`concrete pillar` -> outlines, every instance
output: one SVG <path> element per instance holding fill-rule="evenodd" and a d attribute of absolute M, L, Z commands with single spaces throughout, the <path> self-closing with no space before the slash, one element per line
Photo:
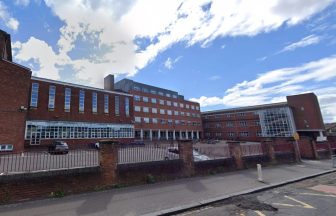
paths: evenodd
<path fill-rule="evenodd" d="M 191 140 L 179 140 L 178 143 L 178 147 L 179 151 L 180 159 L 182 162 L 182 169 L 183 175 L 187 176 L 191 176 L 194 175 L 195 172 L 193 154 L 193 145 Z"/>
<path fill-rule="evenodd" d="M 143 129 L 141 129 L 140 132 L 140 137 L 142 141 L 143 139 Z"/>
<path fill-rule="evenodd" d="M 175 134 L 175 130 L 173 130 L 173 140 L 176 140 Z"/>
<path fill-rule="evenodd" d="M 182 131 L 179 131 L 179 136 L 180 134 L 179 138 L 181 141 L 182 137 Z"/>
<path fill-rule="evenodd" d="M 150 132 L 149 137 L 150 135 L 150 139 L 152 142 L 152 130 L 150 128 L 149 134 Z"/>
<path fill-rule="evenodd" d="M 189 139 L 188 134 L 188 130 L 186 130 L 186 139 Z"/>
<path fill-rule="evenodd" d="M 168 130 L 166 130 L 166 140 L 170 139 L 168 137 Z"/>
<path fill-rule="evenodd" d="M 161 132 L 159 128 L 158 133 L 158 138 L 160 141 L 161 135 L 160 134 Z"/>
<path fill-rule="evenodd" d="M 112 185 L 117 183 L 117 173 L 118 157 L 119 143 L 115 141 L 100 141 L 99 144 L 100 148 L 99 152 L 100 168 L 102 180 L 104 185 Z"/>
<path fill-rule="evenodd" d="M 191 139 L 194 139 L 194 133 L 193 135 L 194 131 L 192 129 L 191 134 Z"/>
<path fill-rule="evenodd" d="M 199 139 L 199 131 L 197 131 L 196 134 L 197 139 Z"/>
<path fill-rule="evenodd" d="M 240 142 L 234 141 L 229 141 L 227 142 L 228 144 L 231 156 L 233 158 L 235 165 L 237 169 L 244 169 L 244 165 L 242 152 L 240 144 Z"/>

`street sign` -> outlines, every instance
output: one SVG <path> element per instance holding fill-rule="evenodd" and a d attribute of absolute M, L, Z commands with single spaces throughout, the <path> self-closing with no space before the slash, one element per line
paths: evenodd
<path fill-rule="evenodd" d="M 300 137 L 298 133 L 296 131 L 293 135 L 293 137 L 297 142 L 300 138 Z"/>

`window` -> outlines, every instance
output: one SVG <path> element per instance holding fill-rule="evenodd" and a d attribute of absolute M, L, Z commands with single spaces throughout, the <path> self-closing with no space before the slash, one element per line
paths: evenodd
<path fill-rule="evenodd" d="M 183 112 L 180 113 L 182 117 L 183 116 L 186 114 Z"/>
<path fill-rule="evenodd" d="M 66 112 L 69 112 L 70 111 L 71 99 L 71 89 L 69 88 L 65 88 L 65 97 L 64 108 Z"/>
<path fill-rule="evenodd" d="M 167 114 L 170 115 L 172 115 L 172 111 L 171 110 L 167 110 Z"/>
<path fill-rule="evenodd" d="M 177 101 L 176 103 L 175 101 L 173 104 L 174 107 L 177 107 L 178 105 Z"/>
<path fill-rule="evenodd" d="M 148 113 L 149 112 L 149 108 L 147 107 L 143 107 L 143 112 Z"/>
<path fill-rule="evenodd" d="M 244 126 L 243 127 L 247 126 L 247 122 L 245 121 L 240 121 L 240 126 Z"/>
<path fill-rule="evenodd" d="M 256 133 L 257 138 L 258 137 L 262 137 L 262 133 L 263 132 L 259 131 L 257 132 Z"/>
<path fill-rule="evenodd" d="M 235 135 L 235 133 L 233 132 L 229 132 L 228 135 L 230 137 L 234 137 Z"/>
<path fill-rule="evenodd" d="M 170 119 L 166 122 L 170 125 L 174 124 L 173 123 L 173 120 Z"/>
<path fill-rule="evenodd" d="M 37 83 L 32 83 L 31 97 L 30 106 L 33 107 L 37 107 L 38 101 L 38 100 L 39 84 Z"/>
<path fill-rule="evenodd" d="M 159 92 L 157 93 L 161 96 L 164 96 L 163 92 Z"/>
<path fill-rule="evenodd" d="M 226 125 L 228 127 L 233 127 L 234 126 L 233 122 L 227 122 Z"/>
<path fill-rule="evenodd" d="M 133 89 L 137 91 L 140 91 L 140 88 L 138 86 L 134 86 Z"/>
<path fill-rule="evenodd" d="M 241 113 L 237 113 L 237 116 L 241 116 L 239 117 L 245 116 L 245 113 L 243 112 L 239 112 Z"/>
<path fill-rule="evenodd" d="M 157 108 L 152 108 L 152 113 L 157 113 Z"/>
<path fill-rule="evenodd" d="M 167 98 L 168 97 L 170 97 L 172 96 L 168 93 L 166 93 Z"/>
<path fill-rule="evenodd" d="M 109 113 L 109 95 L 105 94 L 104 97 L 104 112 L 105 114 Z"/>
<path fill-rule="evenodd" d="M 79 95 L 79 112 L 84 112 L 84 106 L 85 98 L 85 94 L 84 90 L 80 90 Z"/>
<path fill-rule="evenodd" d="M 180 121 L 179 120 L 175 120 L 175 125 L 179 125 Z"/>
<path fill-rule="evenodd" d="M 194 110 L 195 108 L 195 106 L 193 105 L 191 105 L 191 109 Z"/>
<path fill-rule="evenodd" d="M 145 117 L 147 118 L 143 118 L 143 119 L 145 123 L 149 123 L 149 118 Z"/>
<path fill-rule="evenodd" d="M 141 117 L 135 117 L 135 122 L 137 123 L 141 123 Z"/>
<path fill-rule="evenodd" d="M 11 144 L 1 144 L 0 147 L 0 152 L 5 151 L 13 151 L 13 145 Z"/>
<path fill-rule="evenodd" d="M 147 88 L 143 88 L 143 92 L 146 93 L 150 92 L 149 91 Z"/>
<path fill-rule="evenodd" d="M 185 107 L 188 109 L 189 109 L 189 105 L 187 103 Z"/>
<path fill-rule="evenodd" d="M 161 100 L 159 100 L 160 105 L 164 105 L 164 100 L 159 99 Z"/>
<path fill-rule="evenodd" d="M 177 99 L 177 95 L 173 95 L 171 96 L 175 99 Z"/>
<path fill-rule="evenodd" d="M 148 102 L 149 101 L 148 97 L 143 97 L 143 102 Z"/>
<path fill-rule="evenodd" d="M 190 113 L 188 112 L 187 111 L 186 116 L 190 117 Z"/>
<path fill-rule="evenodd" d="M 168 101 L 166 102 L 168 106 L 171 106 L 171 101 Z"/>
<path fill-rule="evenodd" d="M 221 126 L 222 128 L 221 123 L 216 123 L 215 126 L 217 128 L 221 128 Z"/>
<path fill-rule="evenodd" d="M 260 126 L 260 121 L 255 121 L 255 125 L 258 126 Z"/>
<path fill-rule="evenodd" d="M 140 101 L 140 96 L 136 95 L 134 95 L 134 101 Z"/>
<path fill-rule="evenodd" d="M 130 115 L 130 111 L 129 106 L 130 108 L 129 103 L 129 98 L 127 97 L 125 97 L 125 115 L 128 116 Z"/>
<path fill-rule="evenodd" d="M 152 121 L 154 124 L 157 124 L 158 122 L 157 118 L 153 118 Z"/>
<path fill-rule="evenodd" d="M 180 107 L 183 108 L 184 108 L 184 104 L 182 103 L 180 103 Z"/>
<path fill-rule="evenodd" d="M 179 112 L 178 111 L 174 111 L 174 115 L 178 116 L 179 114 Z"/>
<path fill-rule="evenodd" d="M 151 98 L 151 103 L 156 104 L 157 102 L 156 98 Z"/>
<path fill-rule="evenodd" d="M 196 110 L 199 110 L 199 106 L 196 106 Z"/>
<path fill-rule="evenodd" d="M 92 111 L 93 113 L 97 113 L 97 94 L 98 93 L 94 92 L 92 94 Z"/>
<path fill-rule="evenodd" d="M 141 107 L 139 106 L 135 106 L 134 109 L 134 111 L 139 112 L 141 111 Z"/>
<path fill-rule="evenodd" d="M 49 86 L 49 97 L 48 108 L 50 109 L 54 109 L 55 107 L 55 101 L 56 87 L 54 86 Z"/>
<path fill-rule="evenodd" d="M 240 136 L 243 137 L 248 137 L 249 135 L 249 133 L 247 132 L 240 132 Z"/>
<path fill-rule="evenodd" d="M 120 115 L 120 97 L 119 96 L 115 96 L 115 115 L 118 116 Z"/>
<path fill-rule="evenodd" d="M 160 122 L 162 124 L 166 124 L 166 120 L 165 119 L 161 119 Z"/>
<path fill-rule="evenodd" d="M 164 109 L 160 109 L 160 114 L 165 114 L 165 110 Z"/>
<path fill-rule="evenodd" d="M 150 90 L 151 95 L 152 94 L 156 94 L 156 91 L 154 90 Z"/>

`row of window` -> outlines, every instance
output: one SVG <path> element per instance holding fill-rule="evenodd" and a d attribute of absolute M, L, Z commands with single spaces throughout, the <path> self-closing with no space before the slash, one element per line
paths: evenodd
<path fill-rule="evenodd" d="M 174 110 L 176 111 L 160 109 L 156 108 L 142 107 L 142 112 L 146 113 L 150 113 L 149 112 L 151 108 L 151 113 L 156 114 L 158 113 L 158 109 L 160 114 L 165 115 L 165 114 L 169 115 L 173 115 L 174 114 L 175 116 L 179 116 L 196 117 L 200 118 L 200 114 L 185 112 L 181 112 Z M 141 107 L 139 106 L 134 106 L 134 111 L 137 112 L 141 112 Z"/>
<path fill-rule="evenodd" d="M 133 134 L 134 130 L 132 126 L 128 125 L 124 125 L 102 124 L 86 123 L 54 122 L 40 122 L 28 121 L 26 128 L 26 134 L 25 138 L 32 141 L 36 142 L 36 139 L 71 139 L 75 139 L 106 138 L 133 138 L 134 136 Z"/>
<path fill-rule="evenodd" d="M 157 94 L 161 96 L 171 97 L 176 99 L 179 97 L 175 94 L 165 93 L 161 91 L 157 91 L 153 89 L 142 88 L 138 86 L 134 86 L 133 89 L 136 91 L 141 91 L 145 93 Z"/>
<path fill-rule="evenodd" d="M 228 137 L 238 137 L 236 136 L 243 137 L 249 137 L 251 133 L 249 132 L 243 131 L 245 132 L 227 132 L 226 135 Z M 216 136 L 214 137 L 220 137 L 225 136 L 225 133 L 217 132 L 213 134 Z M 262 137 L 262 132 L 259 131 L 254 134 L 258 137 Z M 211 136 L 212 134 L 210 133 L 205 133 L 205 136 L 208 137 L 213 137 Z"/>
<path fill-rule="evenodd" d="M 247 121 L 241 121 L 234 123 L 236 122 L 228 122 L 224 123 L 226 124 L 222 123 L 213 123 L 215 124 L 205 123 L 204 126 L 206 128 L 221 128 L 225 125 L 227 127 L 233 127 L 237 126 L 241 127 L 245 127 L 249 125 Z M 250 126 L 260 126 L 260 121 L 253 121 L 255 122 L 250 122 Z"/>
<path fill-rule="evenodd" d="M 224 117 L 229 118 L 237 116 L 238 117 L 243 117 L 247 115 L 249 113 L 253 113 L 254 115 L 258 115 L 258 112 L 240 112 L 236 113 L 232 113 L 218 114 L 204 115 L 203 118 L 206 119 L 219 119 Z"/>
<path fill-rule="evenodd" d="M 196 126 L 200 126 L 201 124 L 200 122 L 196 122 L 180 120 L 164 119 L 153 118 L 143 117 L 135 117 L 135 122 L 138 123 L 147 123 L 147 124 L 151 123 L 155 124 L 159 124 L 166 125 L 164 124 L 171 125 L 183 125 Z"/>
<path fill-rule="evenodd" d="M 199 106 L 192 105 L 180 103 L 169 101 L 167 101 L 160 99 L 146 97 L 144 96 L 134 95 L 134 101 L 141 101 L 148 103 L 150 102 L 154 104 L 159 103 L 160 105 L 164 105 L 178 107 L 183 108 L 185 107 L 186 109 L 199 110 Z M 142 97 L 142 100 L 141 99 Z"/>
<path fill-rule="evenodd" d="M 38 105 L 39 83 L 32 83 L 31 97 L 30 106 L 33 107 L 37 107 Z M 48 108 L 51 110 L 55 109 L 56 87 L 56 86 L 51 85 L 50 84 L 49 89 Z M 71 88 L 65 88 L 64 93 L 64 109 L 66 112 L 70 112 L 71 108 Z M 85 91 L 80 89 L 79 94 L 79 112 L 84 112 L 85 108 Z M 97 114 L 98 110 L 98 96 L 97 92 L 92 92 L 92 112 Z M 116 95 L 115 97 L 114 95 L 115 105 L 115 115 L 119 116 L 120 114 L 120 97 Z M 109 98 L 110 98 L 108 94 L 104 94 L 104 113 L 107 114 L 109 113 Z M 125 97 L 125 112 L 126 116 L 130 116 L 130 111 L 129 107 L 130 103 L 128 97 Z"/>

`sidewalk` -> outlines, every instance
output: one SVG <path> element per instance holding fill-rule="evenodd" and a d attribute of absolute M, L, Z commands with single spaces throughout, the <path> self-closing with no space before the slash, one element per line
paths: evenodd
<path fill-rule="evenodd" d="M 77 195 L 70 196 L 60 199 L 52 199 L 9 205 L 0 207 L 1 216 L 23 215 L 27 216 L 36 215 L 119 215 L 156 215 L 198 205 L 200 204 L 225 198 L 230 196 L 262 189 L 284 183 L 334 170 L 331 165 L 331 160 L 323 160 L 321 161 L 304 161 L 300 164 L 283 165 L 268 167 L 263 169 L 263 175 L 265 183 L 257 182 L 257 176 L 256 169 L 252 169 L 232 172 L 211 176 L 193 178 L 141 186 Z"/>

